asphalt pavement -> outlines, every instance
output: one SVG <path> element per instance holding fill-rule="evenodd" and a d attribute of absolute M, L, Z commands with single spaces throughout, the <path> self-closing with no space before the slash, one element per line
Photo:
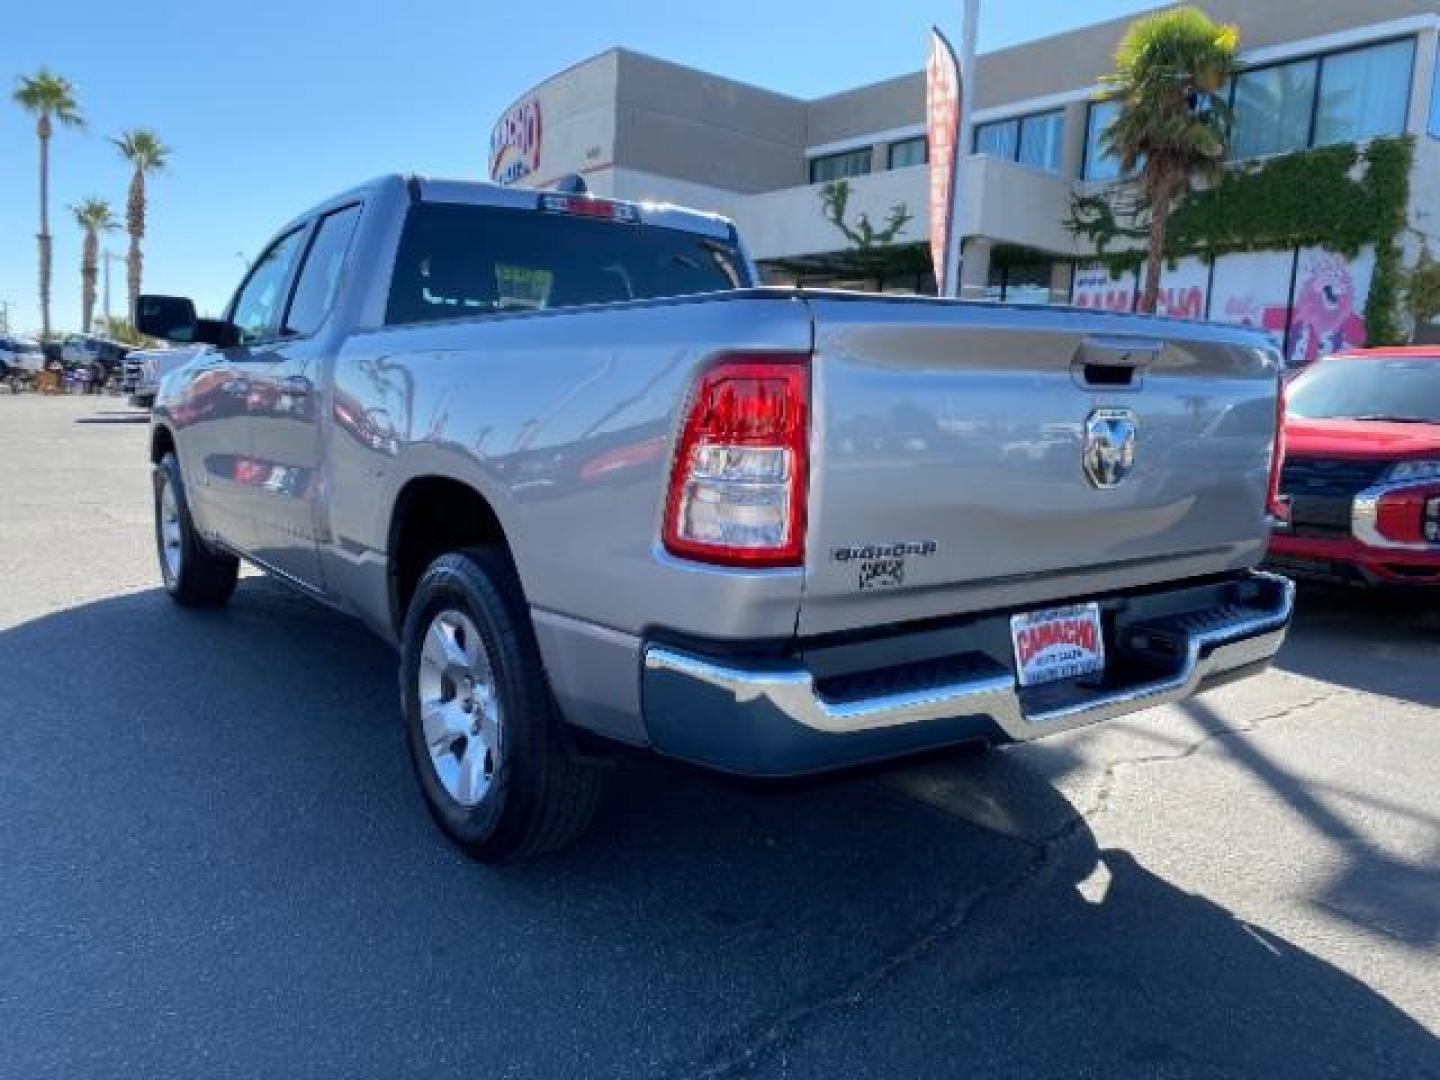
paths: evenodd
<path fill-rule="evenodd" d="M 152 547 L 145 419 L 113 398 L 41 398 L 0 396 L 0 1077 L 593 1077 L 1440 1077 L 1440 604 L 1304 590 L 1293 635 L 1273 672 L 1194 700 L 1013 750 L 937 756 L 899 769 L 789 787 L 737 784 L 658 760 L 621 763 L 596 831 L 579 849 L 519 868 L 491 869 L 463 858 L 432 828 L 415 788 L 400 735 L 393 654 L 358 625 L 250 575 L 223 613 L 182 612 L 159 589 Z"/>

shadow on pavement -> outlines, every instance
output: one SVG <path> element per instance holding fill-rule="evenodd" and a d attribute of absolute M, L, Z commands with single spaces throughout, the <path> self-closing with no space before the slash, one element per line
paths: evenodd
<path fill-rule="evenodd" d="M 1440 847 L 1429 853 L 1426 861 L 1417 864 L 1402 860 L 1376 847 L 1364 833 L 1352 827 L 1316 793 L 1316 785 L 1295 778 L 1270 757 L 1254 739 L 1226 739 L 1224 753 L 1259 779 L 1313 830 L 1327 839 L 1339 853 L 1344 867 L 1316 902 L 1332 913 L 1366 929 L 1421 948 L 1440 945 Z M 1201 697 L 1181 706 L 1207 734 L 1222 734 L 1234 728 Z M 1387 806 L 1386 811 L 1409 815 L 1440 840 L 1440 821 Z"/>
<path fill-rule="evenodd" d="M 139 412 L 135 413 L 113 414 L 100 414 L 92 416 L 74 418 L 73 422 L 77 424 L 148 424 L 151 420 L 149 413 Z"/>
<path fill-rule="evenodd" d="M 421 808 L 399 734 L 393 654 L 358 626 L 261 580 L 247 579 L 225 613 L 181 612 L 155 590 L 79 606 L 0 633 L 0 896 L 6 931 L 0 939 L 0 1051 L 15 1074 L 246 1075 L 718 1075 L 753 1065 L 789 1076 L 914 1075 L 1191 1075 L 1244 1070 L 1271 1075 L 1419 1076 L 1440 1068 L 1434 1036 L 1354 978 L 1151 874 L 1122 851 L 1097 852 L 1090 832 L 1045 778 L 998 754 L 960 766 L 1008 836 L 903 796 L 874 779 L 756 792 L 655 761 L 621 766 L 607 811 L 585 847 L 535 865 L 496 872 L 465 860 L 440 838 Z M 1092 888 L 1100 860 L 1110 881 Z"/>
<path fill-rule="evenodd" d="M 1440 707 L 1440 682 L 1435 679 L 1436 656 L 1440 654 L 1440 590 L 1403 593 L 1340 588 L 1302 584 L 1298 594 L 1296 612 L 1291 634 L 1276 664 L 1282 669 L 1374 693 L 1408 700 L 1427 706 Z"/>

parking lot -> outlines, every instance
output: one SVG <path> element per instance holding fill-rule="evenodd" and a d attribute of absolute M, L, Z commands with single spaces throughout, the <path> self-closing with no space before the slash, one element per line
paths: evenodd
<path fill-rule="evenodd" d="M 799 786 L 739 785 L 656 760 L 623 762 L 597 829 L 580 849 L 520 868 L 489 869 L 458 855 L 426 818 L 402 745 L 392 653 L 359 626 L 252 576 L 223 613 L 178 611 L 159 590 L 152 549 L 145 419 L 111 398 L 4 396 L 0 403 L 0 1071 L 8 1076 L 932 1076 L 1440 1076 L 1440 604 L 1304 590 L 1294 631 L 1275 671 L 1189 702 L 1002 753 L 945 755 L 894 770 Z"/>

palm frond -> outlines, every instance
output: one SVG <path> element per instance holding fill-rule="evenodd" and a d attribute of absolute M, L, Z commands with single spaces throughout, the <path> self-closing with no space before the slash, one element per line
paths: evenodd
<path fill-rule="evenodd" d="M 126 160 L 139 172 L 148 173 L 164 170 L 173 149 L 165 144 L 152 129 L 144 128 L 130 129 L 111 139 L 121 155 Z"/>
<path fill-rule="evenodd" d="M 1237 70 L 1238 29 L 1217 23 L 1194 7 L 1178 7 L 1143 16 L 1130 24 L 1114 55 L 1115 70 L 1102 78 L 1102 98 L 1117 104 L 1115 117 L 1100 134 L 1101 150 L 1119 160 L 1124 175 L 1136 177 L 1134 204 L 1148 212 L 1150 219 L 1145 281 L 1139 309 L 1153 311 L 1158 290 L 1166 224 L 1175 205 L 1197 179 L 1211 179 L 1224 167 L 1231 121 L 1230 109 L 1220 95 Z"/>
<path fill-rule="evenodd" d="M 1101 133 L 1101 148 L 1118 159 L 1128 174 L 1146 164 L 1142 179 L 1205 176 L 1224 161 L 1231 119 L 1229 107 L 1219 93 L 1235 73 L 1238 32 L 1234 27 L 1216 24 L 1196 8 L 1182 7 L 1145 16 L 1133 22 L 1115 51 L 1115 71 L 1103 78 L 1105 97 L 1119 103 L 1116 119 Z"/>
<path fill-rule="evenodd" d="M 69 208 L 81 230 L 100 232 L 116 231 L 119 227 L 119 222 L 115 219 L 110 203 L 106 200 L 92 196 Z"/>
<path fill-rule="evenodd" d="M 12 96 L 13 100 L 28 112 L 37 117 L 46 117 L 65 126 L 84 127 L 84 119 L 80 111 L 77 94 L 74 86 L 69 80 L 43 67 L 33 75 L 20 77 Z"/>

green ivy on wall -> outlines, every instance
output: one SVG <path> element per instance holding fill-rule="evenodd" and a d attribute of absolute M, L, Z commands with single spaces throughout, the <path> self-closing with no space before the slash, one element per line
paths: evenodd
<path fill-rule="evenodd" d="M 1375 245 L 1375 265 L 1364 314 L 1370 344 L 1395 343 L 1403 338 L 1397 312 L 1403 281 L 1401 238 L 1404 228 L 1414 147 L 1411 137 L 1375 139 L 1363 147 L 1347 144 L 1313 149 L 1236 167 L 1215 187 L 1189 193 L 1169 221 L 1164 254 L 1171 262 L 1193 254 L 1212 259 L 1225 254 L 1322 246 L 1352 258 L 1367 244 Z M 1137 270 L 1144 258 L 1143 249 L 1107 250 L 1115 241 L 1136 241 L 1146 235 L 1142 208 L 1129 203 L 1124 187 L 1073 199 L 1070 228 L 1096 245 L 1098 259 L 1116 276 Z"/>
<path fill-rule="evenodd" d="M 819 191 L 823 214 L 848 240 L 852 250 L 868 251 L 891 244 L 914 216 L 904 203 L 894 204 L 888 212 L 885 226 L 878 228 L 871 222 L 867 213 L 861 212 L 854 227 L 846 221 L 846 213 L 852 190 L 848 180 L 842 178 L 828 182 Z"/>

